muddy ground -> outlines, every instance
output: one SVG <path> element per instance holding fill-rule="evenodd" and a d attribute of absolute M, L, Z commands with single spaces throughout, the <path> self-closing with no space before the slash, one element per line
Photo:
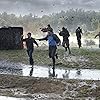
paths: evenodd
<path fill-rule="evenodd" d="M 5 75 L 0 75 L 0 95 L 8 96 L 21 97 L 28 97 L 33 99 L 34 97 L 34 100 L 100 100 L 100 81 L 93 81 L 77 80 L 67 80 L 51 78 L 42 78 L 26 77 L 21 76 Z"/>
<path fill-rule="evenodd" d="M 4 74 L 0 75 L 0 95 L 10 96 L 17 97 L 28 97 L 33 99 L 31 100 L 100 100 L 100 81 L 78 80 L 71 80 L 67 79 L 65 80 L 61 79 L 49 78 L 39 78 L 29 77 L 10 75 L 2 75 Z M 81 49 L 79 50 L 75 48 L 73 48 L 72 51 L 72 55 L 64 56 L 64 51 L 62 50 L 58 50 L 59 55 L 59 58 L 56 63 L 56 66 L 71 68 L 89 68 L 100 69 L 100 60 L 99 62 L 100 56 L 100 51 L 98 50 L 89 50 Z M 6 51 L 0 51 L 0 67 L 5 68 L 13 68 L 21 69 L 14 63 L 21 63 L 28 64 L 28 58 L 26 52 L 26 50 L 14 50 L 16 51 L 10 50 Z M 34 54 L 35 62 L 36 65 L 49 65 L 51 62 L 49 58 L 48 57 L 48 51 L 46 50 L 42 50 L 38 49 L 40 50 L 36 50 Z M 10 62 L 16 62 L 11 64 Z M 6 61 L 8 62 L 9 60 L 9 63 L 6 63 Z M 8 66 L 10 67 L 7 67 Z"/>
<path fill-rule="evenodd" d="M 94 49 L 90 48 L 92 49 L 84 48 L 79 49 L 77 48 L 71 48 L 71 50 L 72 54 L 70 55 L 69 56 L 67 51 L 65 54 L 64 48 L 60 47 L 62 48 L 59 47 L 58 51 L 57 49 L 58 55 L 58 59 L 56 59 L 56 66 L 59 67 L 74 68 L 85 68 L 100 69 L 100 60 L 99 62 L 100 56 L 100 50 L 98 49 Z M 5 60 L 17 63 L 29 64 L 28 58 L 26 50 L 0 50 L 0 60 Z M 35 60 L 35 65 L 46 66 L 51 66 L 52 64 L 52 60 L 50 60 L 50 58 L 48 56 L 48 47 L 38 47 L 40 48 L 35 48 L 35 50 L 33 54 L 34 62 Z"/>

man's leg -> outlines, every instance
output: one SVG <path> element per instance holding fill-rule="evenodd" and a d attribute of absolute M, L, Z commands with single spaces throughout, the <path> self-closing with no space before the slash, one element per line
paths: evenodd
<path fill-rule="evenodd" d="M 52 48 L 53 47 L 49 46 L 49 58 L 51 58 Z"/>
<path fill-rule="evenodd" d="M 29 75 L 32 76 L 33 72 L 33 66 L 30 71 Z"/>
<path fill-rule="evenodd" d="M 57 51 L 55 55 L 56 59 L 58 59 L 58 55 Z"/>
<path fill-rule="evenodd" d="M 78 45 L 80 49 L 81 46 L 81 36 L 77 37 Z"/>
<path fill-rule="evenodd" d="M 53 68 L 53 77 L 55 77 L 55 68 Z"/>
<path fill-rule="evenodd" d="M 55 57 L 52 57 L 53 63 L 53 69 L 55 69 Z"/>
<path fill-rule="evenodd" d="M 68 45 L 69 54 L 71 54 L 71 51 Z"/>
<path fill-rule="evenodd" d="M 63 40 L 62 45 L 65 49 L 65 51 L 67 51 L 67 47 L 65 45 L 65 40 L 64 42 Z"/>
<path fill-rule="evenodd" d="M 66 45 L 69 51 L 69 54 L 71 54 L 71 51 L 69 45 L 69 40 L 67 40 L 66 43 Z"/>
<path fill-rule="evenodd" d="M 29 56 L 30 66 L 31 64 L 33 68 L 34 62 L 32 56 L 33 50 L 29 50 Z"/>
<path fill-rule="evenodd" d="M 52 51 L 51 55 L 53 63 L 53 69 L 55 69 L 55 56 L 57 47 L 55 45 L 53 48 L 52 46 Z"/>
<path fill-rule="evenodd" d="M 80 49 L 81 46 L 81 39 L 78 39 L 78 43 Z"/>

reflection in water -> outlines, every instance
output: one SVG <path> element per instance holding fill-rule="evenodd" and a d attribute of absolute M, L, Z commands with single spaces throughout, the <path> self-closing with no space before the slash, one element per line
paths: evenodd
<path fill-rule="evenodd" d="M 65 72 L 66 73 L 62 74 L 63 78 L 67 78 L 68 79 L 69 78 L 70 70 L 65 70 Z"/>
<path fill-rule="evenodd" d="M 40 66 L 36 66 L 32 67 L 29 65 L 20 64 L 20 68 L 21 68 L 23 69 L 12 68 L 8 67 L 10 68 L 1 67 L 3 68 L 0 67 L 0 74 L 9 74 L 14 75 L 18 75 L 22 76 L 20 75 L 26 76 L 41 77 L 53 77 L 58 78 L 73 79 L 78 79 L 93 80 L 100 80 L 100 70 L 92 69 L 73 69 L 61 68 L 63 69 L 58 68 L 52 69 L 53 68 L 42 66 L 44 67 Z"/>
<path fill-rule="evenodd" d="M 16 98 L 12 97 L 0 96 L 0 100 L 34 100 L 30 98 Z"/>
<path fill-rule="evenodd" d="M 31 75 L 34 77 L 53 77 L 58 78 L 73 79 L 78 79 L 93 80 L 100 80 L 100 70 L 90 69 L 77 69 L 79 70 L 75 69 L 69 69 L 65 68 L 67 69 L 62 68 L 64 69 L 56 68 L 53 70 L 53 69 L 49 67 L 35 66 L 34 67 L 34 73 Z M 23 76 L 29 76 L 30 68 L 30 66 L 26 65 L 22 65 L 24 66 L 23 71 Z"/>
<path fill-rule="evenodd" d="M 79 75 L 81 75 L 81 70 L 79 69 L 78 68 L 76 74 Z"/>
<path fill-rule="evenodd" d="M 50 78 L 51 77 L 56 77 L 57 79 L 57 73 L 55 76 L 55 68 L 52 69 L 52 73 L 49 67 L 48 73 Z"/>
<path fill-rule="evenodd" d="M 29 76 L 32 76 L 33 72 L 34 65 L 33 67 L 32 65 Z"/>
<path fill-rule="evenodd" d="M 0 74 L 6 74 L 17 75 L 21 75 L 19 76 L 23 75 L 22 70 L 22 69 L 9 68 L 0 68 Z"/>
<path fill-rule="evenodd" d="M 7 74 L 18 75 L 22 75 L 23 73 L 22 72 L 22 68 L 23 68 L 20 63 L 15 63 L 5 60 L 0 60 L 0 73 L 3 74 Z"/>

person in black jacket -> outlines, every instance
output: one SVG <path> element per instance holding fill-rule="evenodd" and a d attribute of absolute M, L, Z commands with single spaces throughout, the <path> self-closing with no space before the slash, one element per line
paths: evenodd
<path fill-rule="evenodd" d="M 34 45 L 32 44 L 36 44 L 38 48 L 38 43 L 36 42 L 34 38 L 31 37 L 31 33 L 29 33 L 27 34 L 28 38 L 23 39 L 23 42 L 26 42 L 27 51 L 29 58 L 30 65 L 34 66 L 32 65 L 34 65 L 34 61 L 32 57 L 32 54 L 34 50 Z"/>
<path fill-rule="evenodd" d="M 49 23 L 47 26 L 47 31 L 49 31 L 53 32 L 53 29 L 50 25 Z"/>
<path fill-rule="evenodd" d="M 47 31 L 53 32 L 53 29 L 49 23 L 47 26 L 47 28 L 41 28 L 43 29 L 40 28 L 42 32 L 49 32 Z"/>
<path fill-rule="evenodd" d="M 69 37 L 70 35 L 68 30 L 66 30 L 68 29 L 64 27 L 63 26 L 62 31 L 60 31 L 59 35 L 63 37 L 63 40 L 62 45 L 65 49 L 66 52 L 67 50 L 68 47 L 69 53 L 70 55 L 71 53 L 69 45 Z"/>
<path fill-rule="evenodd" d="M 79 26 L 76 30 L 76 35 L 79 48 L 81 47 L 81 38 L 82 30 Z"/>

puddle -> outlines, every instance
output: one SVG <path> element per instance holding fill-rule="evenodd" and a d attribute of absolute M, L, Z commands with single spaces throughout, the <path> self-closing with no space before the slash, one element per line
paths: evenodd
<path fill-rule="evenodd" d="M 18 64 L 17 68 L 13 63 L 13 68 L 12 66 L 10 67 L 5 66 L 5 67 L 3 66 L 2 68 L 0 65 L 0 74 L 9 74 L 13 75 L 26 76 L 41 77 L 53 77 L 58 78 L 71 79 L 75 79 L 90 80 L 100 80 L 100 70 L 92 69 L 77 69 L 79 70 L 75 69 L 69 69 L 65 68 L 67 69 L 63 68 L 64 69 L 58 68 L 54 69 L 54 70 L 50 67 L 34 66 L 33 70 L 30 65 Z"/>
<path fill-rule="evenodd" d="M 0 96 L 0 100 L 34 100 L 30 98 L 18 98 L 12 97 Z"/>
<path fill-rule="evenodd" d="M 0 96 L 0 100 L 64 100 L 64 98 L 62 97 L 60 97 L 57 95 L 50 96 L 52 95 L 48 96 L 49 95 L 45 96 L 44 95 L 42 96 L 40 95 L 39 97 L 38 95 L 32 98 L 20 98 L 10 97 L 4 96 Z M 86 97 L 82 98 L 78 98 L 77 100 L 97 100 L 94 98 L 90 97 L 84 98 Z M 67 98 L 65 99 L 68 100 L 66 99 L 71 100 L 75 100 L 73 99 L 69 98 L 71 99 Z"/>
<path fill-rule="evenodd" d="M 54 70 L 51 68 L 44 67 L 38 66 L 34 66 L 33 71 L 33 72 L 32 76 L 37 77 L 54 77 L 58 78 L 71 79 L 75 79 L 90 80 L 100 80 L 100 70 L 92 69 L 77 69 L 79 70 L 75 69 L 63 69 L 57 68 Z M 23 76 L 29 76 L 29 74 L 31 70 L 31 68 L 29 68 L 29 66 L 24 65 L 23 72 Z"/>
<path fill-rule="evenodd" d="M 15 97 L 0 96 L 0 100 L 65 100 L 62 98 L 57 97 L 57 95 L 55 95 L 55 97 L 50 96 L 49 98 L 48 97 L 42 98 L 41 97 L 34 97 L 34 98 L 15 98 Z M 86 98 L 84 97 L 84 98 L 79 98 L 77 100 L 96 100 L 95 98 L 88 97 Z M 71 99 L 68 98 L 68 100 L 71 100 Z M 73 98 L 72 100 L 74 100 Z M 67 100 L 67 97 L 66 100 Z M 51 97 L 51 98 L 50 98 Z M 50 98 L 50 99 L 49 99 Z M 52 98 L 52 99 L 51 98 Z"/>

